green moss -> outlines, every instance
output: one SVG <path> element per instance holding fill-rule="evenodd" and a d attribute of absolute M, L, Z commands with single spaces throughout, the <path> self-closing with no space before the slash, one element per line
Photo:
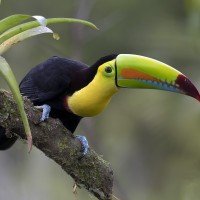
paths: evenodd
<path fill-rule="evenodd" d="M 63 150 L 67 148 L 67 145 L 65 141 L 59 141 L 58 140 L 57 145 L 59 148 L 60 152 L 64 151 Z"/>

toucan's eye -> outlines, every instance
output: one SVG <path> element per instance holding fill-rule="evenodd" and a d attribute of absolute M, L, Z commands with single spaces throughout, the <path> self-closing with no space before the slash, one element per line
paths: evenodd
<path fill-rule="evenodd" d="M 112 72 L 112 68 L 110 67 L 106 67 L 105 70 L 106 73 L 111 73 Z"/>
<path fill-rule="evenodd" d="M 115 73 L 114 74 L 114 69 L 111 67 L 113 66 L 106 65 L 102 66 L 102 67 L 101 71 L 102 69 L 102 73 L 105 77 L 110 78 L 110 77 L 114 77 Z"/>

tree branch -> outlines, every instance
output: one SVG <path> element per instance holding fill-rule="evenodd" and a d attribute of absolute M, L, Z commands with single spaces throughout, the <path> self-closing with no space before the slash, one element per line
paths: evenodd
<path fill-rule="evenodd" d="M 32 104 L 28 99 L 24 99 L 25 104 L 25 108 L 29 121 L 32 132 L 33 140 L 33 144 L 39 149 L 47 156 L 52 159 L 61 166 L 63 170 L 69 174 L 74 180 L 79 187 L 83 187 L 85 188 L 100 200 L 108 200 L 112 199 L 113 176 L 113 172 L 111 168 L 109 163 L 105 161 L 99 156 L 90 148 L 88 152 L 84 158 L 80 160 L 81 150 L 81 145 L 79 141 L 74 137 L 72 133 L 65 128 L 59 120 L 50 118 L 47 122 L 36 125 L 41 116 L 41 112 L 34 108 Z M 21 138 L 25 139 L 25 134 L 23 126 L 15 101 L 10 93 L 2 90 L 0 90 L 0 125 L 6 128 L 7 133 L 14 133 L 21 137 Z"/>

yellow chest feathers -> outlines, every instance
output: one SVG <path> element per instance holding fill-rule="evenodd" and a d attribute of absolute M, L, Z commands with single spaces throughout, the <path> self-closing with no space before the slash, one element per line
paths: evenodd
<path fill-rule="evenodd" d="M 114 78 L 107 78 L 101 75 L 101 73 L 97 73 L 97 74 L 91 82 L 86 86 L 80 90 L 75 92 L 72 96 L 68 97 L 68 105 L 71 111 L 75 114 L 83 117 L 87 117 L 94 116 L 98 114 L 104 110 L 104 109 L 108 104 L 111 98 L 118 90 L 118 88 L 116 87 Z"/>

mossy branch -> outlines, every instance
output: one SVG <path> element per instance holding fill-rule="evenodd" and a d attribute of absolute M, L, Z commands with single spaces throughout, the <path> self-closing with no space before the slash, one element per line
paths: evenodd
<path fill-rule="evenodd" d="M 105 161 L 99 156 L 90 148 L 88 154 L 84 158 L 80 160 L 81 150 L 81 146 L 80 141 L 75 138 L 72 133 L 65 128 L 59 120 L 50 118 L 47 122 L 37 125 L 37 123 L 41 116 L 41 112 L 34 108 L 32 104 L 29 100 L 25 99 L 24 98 L 25 108 L 28 118 L 32 132 L 33 140 L 33 144 L 39 149 L 47 156 L 53 160 L 62 167 L 62 169 L 72 177 L 77 185 L 86 189 L 90 192 L 100 200 L 108 200 L 112 199 L 113 176 L 113 172 L 111 168 L 109 163 Z M 18 111 L 17 106 L 13 97 L 11 93 L 1 90 L 0 91 L 0 125 L 6 128 L 8 132 L 14 133 L 25 140 L 26 137 L 22 121 Z"/>

